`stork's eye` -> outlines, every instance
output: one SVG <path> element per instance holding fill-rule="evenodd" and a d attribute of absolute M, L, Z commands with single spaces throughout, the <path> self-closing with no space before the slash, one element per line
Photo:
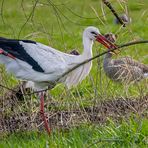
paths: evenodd
<path fill-rule="evenodd" d="M 91 33 L 95 35 L 97 35 L 97 33 L 93 31 Z"/>

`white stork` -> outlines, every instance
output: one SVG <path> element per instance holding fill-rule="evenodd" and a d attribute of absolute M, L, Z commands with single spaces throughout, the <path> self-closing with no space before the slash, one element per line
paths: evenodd
<path fill-rule="evenodd" d="M 83 42 L 84 50 L 81 55 L 73 55 L 64 53 L 53 48 L 34 41 L 28 40 L 18 40 L 12 39 L 0 38 L 0 63 L 4 64 L 6 68 L 7 72 L 14 74 L 16 78 L 29 81 L 33 83 L 33 88 L 38 91 L 46 89 L 50 83 L 54 83 L 57 79 L 59 83 L 64 83 L 69 89 L 71 86 L 75 86 L 85 78 L 89 74 L 92 64 L 91 62 L 88 63 L 79 67 L 68 74 L 61 78 L 60 77 L 66 72 L 78 64 L 82 62 L 87 59 L 92 57 L 92 47 L 94 41 L 98 41 L 109 49 L 114 46 L 114 45 L 101 35 L 99 30 L 94 27 L 87 27 L 83 33 Z M 44 123 L 46 129 L 48 133 L 50 133 L 50 129 L 47 122 L 46 118 L 44 114 L 44 93 L 40 92 L 41 109 L 41 113 Z"/>

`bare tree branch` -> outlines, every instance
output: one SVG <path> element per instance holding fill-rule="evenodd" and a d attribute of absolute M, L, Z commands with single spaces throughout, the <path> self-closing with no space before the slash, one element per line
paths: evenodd
<path fill-rule="evenodd" d="M 60 81 L 58 80 L 60 79 L 74 70 L 79 67 L 91 61 L 104 55 L 109 52 L 117 50 L 121 48 L 137 44 L 148 43 L 148 40 L 139 40 L 141 41 L 136 41 L 130 42 L 123 44 L 117 46 L 117 48 L 111 49 L 104 52 L 100 54 L 98 54 L 95 56 L 84 61 L 79 64 L 78 64 L 66 72 L 54 82 L 52 83 L 53 84 L 49 83 L 50 88 L 45 89 L 40 91 L 35 91 L 31 93 L 27 93 L 25 94 L 21 93 L 19 94 L 26 95 L 30 95 L 41 92 L 49 90 L 51 88 L 53 87 L 51 86 L 55 86 L 56 82 Z M 16 93 L 16 91 L 12 89 L 2 85 L 1 83 L 0 86 L 1 87 L 2 87 L 11 91 L 15 93 Z"/>
<path fill-rule="evenodd" d="M 105 5 L 109 8 L 116 18 L 117 18 L 121 25 L 123 25 L 124 28 L 126 26 L 122 19 L 119 17 L 115 10 L 112 6 L 110 2 L 107 0 L 102 0 Z"/>
<path fill-rule="evenodd" d="M 133 45 L 137 44 L 148 43 L 148 40 L 139 40 L 141 41 L 136 41 L 125 43 L 127 44 L 118 45 L 117 48 L 111 49 L 108 51 L 108 50 L 91 58 L 86 60 L 79 64 L 75 66 L 71 69 L 64 73 L 58 80 L 66 75 L 80 66 L 85 64 L 91 61 L 104 55 L 109 52 L 117 50 L 121 48 Z"/>

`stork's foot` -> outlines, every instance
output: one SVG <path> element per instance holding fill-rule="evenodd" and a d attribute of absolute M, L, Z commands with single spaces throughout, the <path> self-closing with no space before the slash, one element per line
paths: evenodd
<path fill-rule="evenodd" d="M 41 117 L 44 123 L 45 128 L 48 134 L 50 135 L 51 131 L 50 127 L 49 129 L 49 124 L 48 123 L 47 118 L 44 111 L 44 94 L 45 93 L 41 92 L 40 103 L 40 111 Z"/>

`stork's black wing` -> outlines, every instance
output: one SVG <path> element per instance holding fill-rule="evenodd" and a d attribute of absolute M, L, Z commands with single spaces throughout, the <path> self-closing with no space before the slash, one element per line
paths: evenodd
<path fill-rule="evenodd" d="M 37 44 L 36 43 L 35 41 L 28 40 L 24 40 L 8 39 L 0 37 L 0 48 L 6 52 L 6 53 L 10 54 L 16 58 L 20 60 L 24 61 L 31 65 L 34 70 L 40 72 L 44 72 L 44 71 L 40 65 L 39 65 L 37 61 L 36 61 L 27 53 L 25 49 L 20 43 L 20 41 L 24 42 L 25 43 Z"/>

